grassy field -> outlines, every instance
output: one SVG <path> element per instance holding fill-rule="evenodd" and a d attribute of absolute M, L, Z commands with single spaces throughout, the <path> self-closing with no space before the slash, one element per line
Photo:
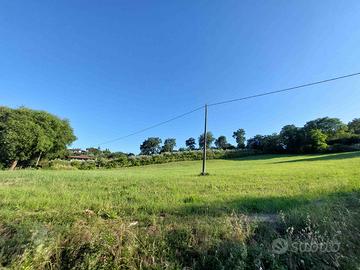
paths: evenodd
<path fill-rule="evenodd" d="M 287 156 L 275 155 L 256 156 L 235 160 L 208 160 L 208 177 L 199 176 L 201 161 L 183 162 L 111 170 L 71 171 L 20 170 L 14 172 L 0 171 L 0 263 L 5 267 L 19 269 L 181 269 L 185 267 L 197 269 L 337 269 L 353 269 L 359 267 L 360 247 L 360 152 L 325 155 Z M 280 237 L 299 241 L 324 242 L 336 239 L 342 245 L 338 252 L 288 252 L 281 255 L 274 253 L 271 245 L 273 240 Z"/>

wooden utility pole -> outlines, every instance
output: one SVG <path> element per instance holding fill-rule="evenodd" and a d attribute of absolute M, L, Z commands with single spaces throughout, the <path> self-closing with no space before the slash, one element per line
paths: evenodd
<path fill-rule="evenodd" d="M 203 144 L 204 142 L 203 149 L 203 156 L 202 173 L 200 174 L 205 175 L 206 175 L 206 154 L 207 138 L 207 104 L 205 104 L 205 120 L 204 127 Z"/>

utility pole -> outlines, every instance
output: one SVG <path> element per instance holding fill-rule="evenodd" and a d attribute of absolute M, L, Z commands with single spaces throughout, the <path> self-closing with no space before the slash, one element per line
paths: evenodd
<path fill-rule="evenodd" d="M 201 175 L 206 175 L 206 154 L 207 138 L 207 104 L 205 104 L 205 115 L 204 132 L 203 138 L 204 143 L 203 148 L 203 158 L 202 171 Z"/>

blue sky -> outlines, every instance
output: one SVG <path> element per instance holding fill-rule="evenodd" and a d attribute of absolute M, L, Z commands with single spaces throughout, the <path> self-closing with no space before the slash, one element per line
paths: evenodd
<path fill-rule="evenodd" d="M 0 1 L 0 104 L 12 107 L 25 106 L 36 109 L 46 110 L 70 121 L 78 139 L 72 146 L 79 147 L 97 146 L 102 142 L 121 136 L 172 117 L 204 104 L 245 96 L 336 76 L 360 71 L 360 1 L 146 1 Z M 308 120 L 324 116 L 338 117 L 347 122 L 356 117 L 360 117 L 360 76 L 291 93 L 265 97 L 211 108 L 209 112 L 209 129 L 215 136 L 226 135 L 232 143 L 231 134 L 235 129 L 244 128 L 249 136 L 277 132 L 286 124 L 302 125 Z M 148 136 L 175 137 L 180 147 L 189 136 L 197 138 L 203 128 L 203 113 L 199 111 L 182 119 L 132 137 L 101 147 L 138 153 L 140 143 Z"/>

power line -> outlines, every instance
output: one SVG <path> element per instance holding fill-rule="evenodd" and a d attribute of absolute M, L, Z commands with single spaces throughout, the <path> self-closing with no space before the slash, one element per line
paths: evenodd
<path fill-rule="evenodd" d="M 207 105 L 210 106 L 215 106 L 233 102 L 250 99 L 264 96 L 278 93 L 290 91 L 311 86 L 329 82 L 338 80 L 346 78 L 360 75 L 360 72 L 356 73 L 355 73 L 337 77 L 332 78 L 314 82 L 304 84 L 287 88 L 268 92 L 258 94 L 250 96 L 244 97 L 228 100 L 223 101 L 210 104 Z"/>
<path fill-rule="evenodd" d="M 165 124 L 183 117 L 187 115 L 191 114 L 204 108 L 204 106 L 201 106 L 185 113 L 181 114 L 169 119 L 164 121 L 142 129 L 129 134 L 121 137 L 116 138 L 112 140 L 107 141 L 100 144 L 99 143 L 99 147 L 101 145 L 107 144 L 120 140 L 124 139 L 129 137 L 146 131 L 154 128 Z"/>
<path fill-rule="evenodd" d="M 239 101 L 256 98 L 269 95 L 285 92 L 292 91 L 298 89 L 316 85 L 325 83 L 342 79 L 356 76 L 360 75 L 360 71 L 356 73 L 348 74 L 343 76 L 335 77 L 323 80 L 304 84 L 287 88 L 282 89 L 258 94 L 239 98 L 227 100 L 219 102 L 213 103 L 207 105 L 207 107 L 220 105 L 229 103 Z M 201 106 L 192 110 L 176 116 L 167 120 L 139 130 L 124 136 L 113 139 L 99 144 L 99 146 L 102 145 L 107 144 L 124 139 L 129 137 L 146 131 L 154 128 L 168 123 L 193 113 L 204 108 L 206 106 Z"/>

